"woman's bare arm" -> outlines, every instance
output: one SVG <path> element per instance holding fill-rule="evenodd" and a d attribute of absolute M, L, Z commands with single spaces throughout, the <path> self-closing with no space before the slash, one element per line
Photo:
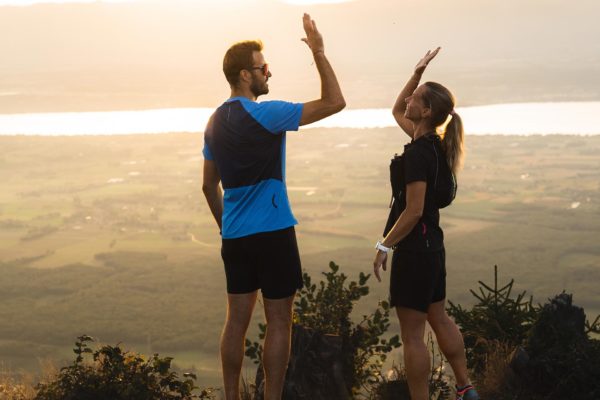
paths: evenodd
<path fill-rule="evenodd" d="M 413 139 L 414 128 L 412 122 L 404 116 L 406 109 L 406 98 L 412 95 L 418 86 L 422 75 L 424 72 L 429 62 L 439 53 L 440 46 L 433 51 L 428 51 L 422 59 L 417 63 L 413 74 L 400 93 L 392 109 L 392 113 L 399 126 Z"/>

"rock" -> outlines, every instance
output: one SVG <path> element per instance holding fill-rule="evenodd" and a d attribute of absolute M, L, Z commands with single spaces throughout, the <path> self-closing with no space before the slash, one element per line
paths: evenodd
<path fill-rule="evenodd" d="M 292 335 L 292 348 L 284 388 L 283 399 L 288 400 L 350 400 L 350 395 L 344 378 L 343 367 L 342 338 L 336 335 L 326 335 L 295 324 Z M 264 374 L 262 366 L 258 367 L 255 384 L 257 389 L 256 400 L 262 400 L 264 396 Z"/>
<path fill-rule="evenodd" d="M 515 373 L 522 376 L 526 374 L 528 369 L 528 365 L 530 360 L 530 358 L 526 350 L 522 347 L 518 345 L 511 354 L 509 358 L 510 358 L 509 364 Z"/>
<path fill-rule="evenodd" d="M 585 328 L 586 317 L 583 308 L 572 305 L 572 295 L 562 293 L 543 306 L 527 340 L 525 350 L 517 349 L 513 354 L 511 366 L 520 378 L 526 391 L 549 400 L 569 399 L 586 400 L 598 400 L 600 396 L 600 342 L 588 337 Z"/>
<path fill-rule="evenodd" d="M 583 309 L 572 304 L 572 294 L 562 293 L 551 299 L 549 303 L 545 304 L 539 314 L 539 317 L 533 326 L 528 342 L 527 348 L 533 358 L 538 354 L 546 352 L 550 348 L 560 346 L 564 348 L 570 348 L 586 342 L 588 340 L 585 330 L 585 323 L 586 317 Z"/>

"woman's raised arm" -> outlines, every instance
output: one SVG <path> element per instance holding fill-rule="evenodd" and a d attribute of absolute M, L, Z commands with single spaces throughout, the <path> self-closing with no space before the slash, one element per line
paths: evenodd
<path fill-rule="evenodd" d="M 413 123 L 404 116 L 407 107 L 406 100 L 409 96 L 411 96 L 418 86 L 422 75 L 430 61 L 439 53 L 440 46 L 433 51 L 429 50 L 421 60 L 416 65 L 413 74 L 400 93 L 392 109 L 392 113 L 399 126 L 413 139 L 414 130 Z"/>

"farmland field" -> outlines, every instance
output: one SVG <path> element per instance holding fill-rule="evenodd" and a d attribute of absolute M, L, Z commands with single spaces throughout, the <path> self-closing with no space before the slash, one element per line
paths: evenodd
<path fill-rule="evenodd" d="M 198 369 L 201 384 L 219 385 L 217 345 L 224 315 L 225 295 L 218 230 L 205 203 L 201 189 L 202 163 L 202 136 L 198 134 L 167 134 L 157 135 L 66 137 L 0 136 L 0 333 L 0 361 L 7 369 L 36 371 L 41 356 L 60 362 L 71 357 L 70 350 L 76 336 L 86 332 L 104 343 L 122 343 L 134 351 L 174 356 L 177 366 Z M 473 301 L 468 289 L 476 287 L 478 280 L 492 281 L 494 264 L 498 264 L 502 281 L 515 278 L 517 291 L 527 290 L 538 303 L 563 290 L 574 293 L 575 303 L 584 307 L 589 318 L 600 312 L 597 284 L 600 280 L 600 136 L 474 136 L 467 139 L 467 160 L 460 177 L 457 201 L 441 213 L 446 236 L 449 299 L 466 305 Z M 374 242 L 380 237 L 389 205 L 388 161 L 408 139 L 396 129 L 349 130 L 315 129 L 288 134 L 287 183 L 294 213 L 299 221 L 297 232 L 304 269 L 316 279 L 332 259 L 351 277 L 370 271 Z M 379 299 L 386 298 L 388 280 L 381 284 L 372 281 L 369 298 L 358 305 L 357 313 L 367 313 Z M 263 319 L 259 311 L 252 326 Z"/>

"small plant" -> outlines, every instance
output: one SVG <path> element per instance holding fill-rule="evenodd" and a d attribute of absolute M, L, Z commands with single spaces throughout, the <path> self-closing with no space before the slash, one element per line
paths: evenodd
<path fill-rule="evenodd" d="M 95 341 L 92 337 L 85 335 L 78 337 L 74 350 L 76 357 L 72 365 L 62 368 L 54 381 L 39 384 L 36 400 L 91 400 L 100 399 L 123 400 L 169 400 L 214 399 L 211 389 L 200 390 L 194 385 L 195 375 L 190 373 L 183 374 L 184 379 L 180 380 L 176 372 L 171 371 L 171 357 L 160 357 L 156 353 L 147 360 L 143 355 L 125 351 L 119 346 L 103 346 L 96 350 L 90 348 L 89 343 Z M 92 357 L 92 362 L 85 363 L 85 359 L 88 354 Z"/>
<path fill-rule="evenodd" d="M 600 332 L 600 315 L 598 315 L 593 322 L 590 322 L 590 321 L 586 319 L 585 324 L 585 333 L 590 336 L 594 334 L 599 336 Z"/>
<path fill-rule="evenodd" d="M 488 348 L 488 352 L 486 357 L 487 361 L 485 372 L 481 374 L 477 374 L 477 389 L 482 398 L 498 400 L 513 400 L 520 397 L 515 396 L 522 392 L 521 387 L 522 385 L 517 375 L 510 364 L 515 351 L 514 347 L 498 342 L 490 342 Z M 534 400 L 533 398 L 528 400 Z"/>
<path fill-rule="evenodd" d="M 470 291 L 479 301 L 470 311 L 450 302 L 449 313 L 461 327 L 465 341 L 468 362 L 482 395 L 500 400 L 523 398 L 534 400 L 551 400 L 569 398 L 587 400 L 600 399 L 600 342 L 592 337 L 600 332 L 600 316 L 590 322 L 582 309 L 572 304 L 572 295 L 564 293 L 557 295 L 544 305 L 534 306 L 532 297 L 525 301 L 525 292 L 512 296 L 513 280 L 499 288 L 497 266 L 494 267 L 494 287 L 480 281 L 479 293 Z"/>
<path fill-rule="evenodd" d="M 532 296 L 527 300 L 525 291 L 514 296 L 512 292 L 514 283 L 514 279 L 502 287 L 498 286 L 498 267 L 494 265 L 494 282 L 493 287 L 479 280 L 479 292 L 469 290 L 479 302 L 469 311 L 450 301 L 449 302 L 448 314 L 453 317 L 460 326 L 463 334 L 469 367 L 480 371 L 485 368 L 487 354 L 496 346 L 495 341 L 510 346 L 519 345 L 524 341 L 539 312 L 538 307 L 534 306 Z"/>
<path fill-rule="evenodd" d="M 0 400 L 26 400 L 31 398 L 31 388 L 23 384 L 17 383 L 13 379 L 4 377 L 0 377 Z"/>
<path fill-rule="evenodd" d="M 253 396 L 256 391 L 255 385 L 248 381 L 248 379 L 242 377 L 241 381 L 240 396 L 240 400 L 253 400 Z"/>
<path fill-rule="evenodd" d="M 435 343 L 430 332 L 428 336 L 427 346 L 431 353 L 432 362 L 430 373 L 428 378 L 430 398 L 433 400 L 450 400 L 452 393 L 452 386 L 448 377 L 445 373 L 445 367 L 447 361 Z M 387 374 L 380 376 L 380 380 L 370 393 L 369 400 L 410 400 L 409 390 L 408 385 L 405 368 L 399 368 L 394 364 Z"/>
<path fill-rule="evenodd" d="M 401 345 L 399 336 L 395 335 L 388 339 L 381 338 L 390 326 L 389 315 L 390 307 L 387 302 L 381 301 L 374 312 L 369 315 L 364 315 L 357 324 L 349 318 L 356 302 L 369 293 L 367 282 L 370 276 L 360 272 L 358 281 L 347 282 L 348 277 L 339 271 L 339 266 L 331 261 L 328 272 L 324 272 L 325 280 L 315 285 L 308 274 L 304 274 L 304 286 L 299 292 L 294 305 L 294 324 L 313 330 L 322 335 L 333 335 L 341 337 L 342 371 L 347 391 L 355 396 L 370 390 L 372 384 L 376 382 L 388 353 Z M 246 355 L 259 365 L 262 355 L 262 344 L 246 340 Z M 264 339 L 267 325 L 259 324 L 259 339 Z"/>
<path fill-rule="evenodd" d="M 348 389 L 354 389 L 355 394 L 360 388 L 368 389 L 374 376 L 378 375 L 389 352 L 400 345 L 399 335 L 395 335 L 388 340 L 381 338 L 390 326 L 389 317 L 390 305 L 385 301 L 381 301 L 375 311 L 369 315 L 363 315 L 361 321 L 356 324 L 351 320 L 350 315 L 356 302 L 369 293 L 367 282 L 370 276 L 360 272 L 358 281 L 352 281 L 346 285 L 347 276 L 339 271 L 339 266 L 331 261 L 329 265 L 330 271 L 322 273 L 326 279 L 317 285 L 312 283 L 310 276 L 304 275 L 304 285 L 295 304 L 294 314 L 296 323 L 319 331 L 325 334 L 338 335 L 342 337 L 342 351 L 346 356 L 344 367 L 345 375 L 348 379 Z"/>

